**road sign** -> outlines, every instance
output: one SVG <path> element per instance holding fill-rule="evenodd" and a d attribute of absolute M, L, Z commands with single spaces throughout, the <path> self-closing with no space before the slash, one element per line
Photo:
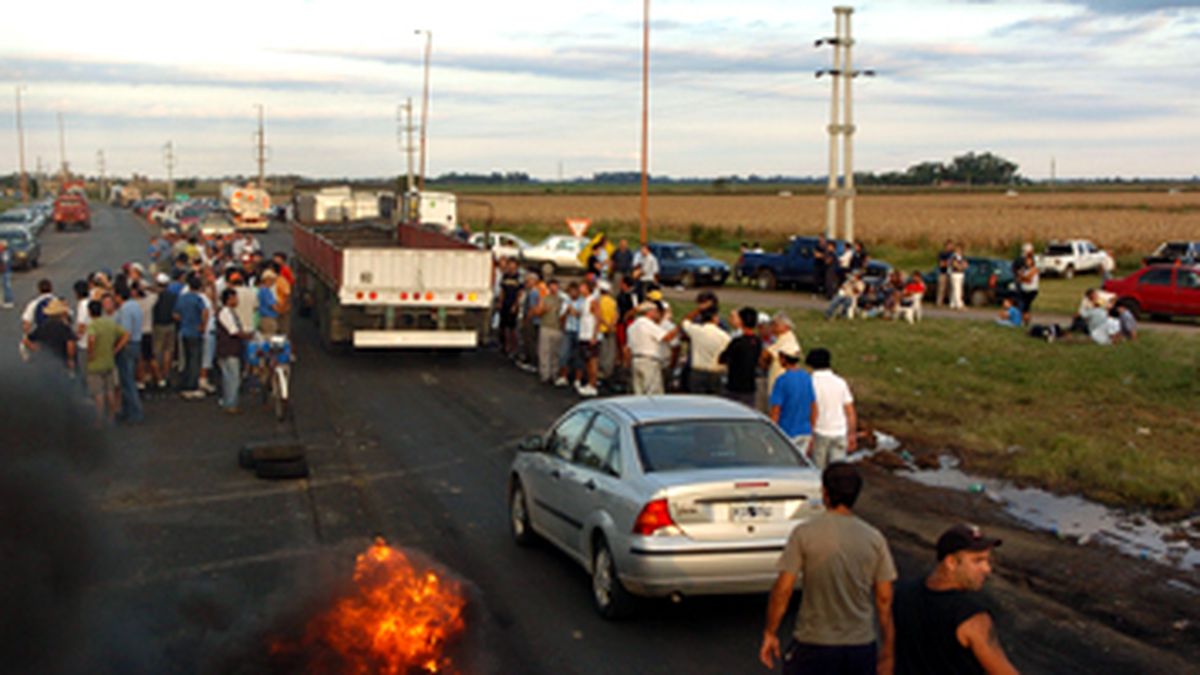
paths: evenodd
<path fill-rule="evenodd" d="M 567 226 L 574 236 L 581 237 L 586 233 L 591 224 L 591 220 L 587 218 L 569 218 L 565 221 Z"/>

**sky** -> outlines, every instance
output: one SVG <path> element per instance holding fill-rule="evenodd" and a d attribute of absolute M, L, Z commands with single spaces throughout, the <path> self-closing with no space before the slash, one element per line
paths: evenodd
<path fill-rule="evenodd" d="M 407 166 L 397 125 L 399 106 L 411 96 L 420 118 L 424 29 L 432 31 L 432 91 L 428 131 L 428 173 L 522 171 L 544 180 L 638 169 L 640 129 L 642 3 L 632 0 L 444 0 L 419 6 L 352 0 L 212 0 L 200 6 L 184 3 L 64 0 L 48 6 L 25 2 L 6 8 L 0 68 L 9 133 L 0 134 L 0 171 L 17 170 L 15 90 L 21 88 L 27 167 L 59 162 L 57 113 L 65 120 L 67 159 L 74 170 L 94 174 L 103 149 L 109 175 L 164 175 L 163 145 L 174 143 L 177 176 L 253 174 L 256 103 L 265 106 L 270 173 L 296 173 L 316 177 L 397 175 Z M 873 0 L 853 5 L 854 65 L 878 73 L 854 82 L 855 171 L 889 171 L 973 151 L 991 151 L 1016 162 L 1026 178 L 1069 177 L 1191 177 L 1200 173 L 1200 0 Z M 827 172 L 830 80 L 813 75 L 830 64 L 831 51 L 812 42 L 835 31 L 832 4 L 788 0 L 651 0 L 651 173 L 676 176 L 768 175 L 821 176 Z"/>

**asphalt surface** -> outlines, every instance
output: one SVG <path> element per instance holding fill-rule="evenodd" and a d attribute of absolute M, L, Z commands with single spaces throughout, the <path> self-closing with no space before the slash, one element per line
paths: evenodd
<path fill-rule="evenodd" d="M 491 352 L 455 354 L 401 352 L 330 354 L 320 351 L 311 323 L 296 319 L 294 336 L 299 362 L 294 368 L 294 419 L 283 424 L 254 404 L 236 419 L 218 413 L 213 399 L 191 403 L 169 394 L 147 394 L 145 424 L 106 431 L 107 453 L 101 466 L 85 475 L 89 494 L 107 537 L 109 561 L 96 590 L 104 621 L 125 636 L 121 672 L 193 672 L 239 670 L 239 655 L 265 650 L 262 638 L 299 599 L 317 595 L 374 536 L 426 556 L 469 587 L 468 636 L 456 661 L 472 673 L 766 673 L 755 661 L 766 597 L 736 597 L 648 603 L 636 619 L 615 624 L 599 619 L 590 606 L 590 581 L 581 568 L 548 546 L 520 549 L 509 540 L 504 488 L 513 440 L 544 428 L 577 400 L 563 390 L 542 386 Z M 92 233 L 46 233 L 42 270 L 15 275 L 18 300 L 32 298 L 34 279 L 45 273 L 62 291 L 85 272 L 144 257 L 149 228 L 129 212 L 98 208 Z M 292 440 L 306 445 L 313 474 L 307 481 L 261 482 L 236 465 L 236 451 L 244 442 Z M 1048 636 L 1058 618 L 1033 623 L 1024 617 L 1022 642 L 1047 644 L 1013 657 L 1027 672 L 1065 672 L 1053 640 L 1085 656 L 1091 628 L 1083 622 Z M 902 574 L 916 574 L 927 565 L 927 545 L 908 540 L 894 550 Z M 277 225 L 263 238 L 266 250 L 290 250 L 288 233 Z M 0 322 L 0 344 L 14 343 L 16 317 Z M 0 367 L 6 373 L 19 372 L 14 350 L 2 349 Z M 1005 602 L 1018 613 L 1038 611 L 1016 594 Z"/>

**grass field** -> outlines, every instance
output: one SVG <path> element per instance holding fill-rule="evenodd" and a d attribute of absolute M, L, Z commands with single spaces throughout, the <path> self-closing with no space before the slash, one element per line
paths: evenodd
<path fill-rule="evenodd" d="M 989 323 L 933 319 L 914 325 L 881 321 L 827 322 L 817 312 L 794 312 L 798 336 L 805 350 L 824 345 L 834 354 L 834 369 L 850 380 L 863 421 L 899 437 L 911 448 L 955 451 L 966 460 L 967 471 L 1006 477 L 1060 491 L 1080 494 L 1108 503 L 1187 511 L 1200 507 L 1200 444 L 1197 440 L 1196 410 L 1200 410 L 1200 335 L 1143 334 L 1138 341 L 1104 348 L 1087 342 L 1049 344 Z M 686 312 L 688 303 L 679 303 L 675 311 Z"/>

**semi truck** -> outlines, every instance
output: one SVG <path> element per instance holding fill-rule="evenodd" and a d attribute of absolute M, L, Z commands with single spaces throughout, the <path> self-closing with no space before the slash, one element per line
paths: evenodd
<path fill-rule="evenodd" d="M 269 213 L 271 206 L 271 198 L 268 192 L 251 184 L 243 186 L 233 183 L 221 183 L 221 201 L 224 207 L 229 211 L 238 230 L 249 231 L 267 231 L 269 224 Z"/>
<path fill-rule="evenodd" d="M 316 323 L 322 344 L 328 348 L 346 346 L 362 349 L 395 348 L 429 348 L 474 349 L 486 343 L 493 293 L 493 263 L 491 254 L 433 227 L 401 222 L 396 218 L 371 218 L 340 222 L 307 222 L 302 218 L 292 224 L 297 274 L 297 290 L 301 311 L 309 313 Z"/>

